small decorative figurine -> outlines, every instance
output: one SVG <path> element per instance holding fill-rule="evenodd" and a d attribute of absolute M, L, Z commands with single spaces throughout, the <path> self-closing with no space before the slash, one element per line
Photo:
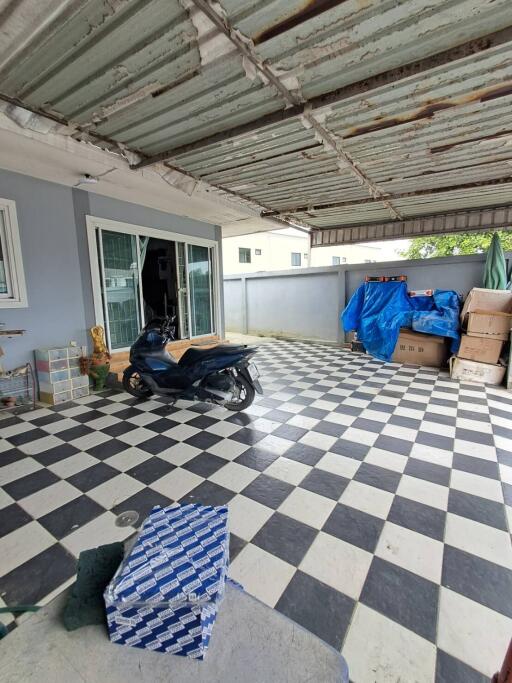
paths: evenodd
<path fill-rule="evenodd" d="M 105 388 L 105 383 L 109 373 L 111 356 L 108 352 L 105 340 L 103 327 L 98 325 L 91 328 L 90 332 L 93 342 L 93 352 L 89 360 L 89 376 L 93 379 L 95 391 L 100 391 Z"/>
<path fill-rule="evenodd" d="M 90 332 L 93 342 L 93 355 L 105 354 L 110 359 L 105 341 L 104 327 L 98 325 L 91 328 Z"/>

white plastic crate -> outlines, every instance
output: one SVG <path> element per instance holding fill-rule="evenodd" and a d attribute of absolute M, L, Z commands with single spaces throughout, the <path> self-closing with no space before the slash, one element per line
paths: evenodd
<path fill-rule="evenodd" d="M 77 398 L 89 395 L 89 376 L 80 374 L 79 360 L 83 352 L 80 347 L 61 347 L 63 348 L 39 349 L 35 351 L 36 369 L 38 380 L 40 401 L 52 404 L 59 404 Z"/>

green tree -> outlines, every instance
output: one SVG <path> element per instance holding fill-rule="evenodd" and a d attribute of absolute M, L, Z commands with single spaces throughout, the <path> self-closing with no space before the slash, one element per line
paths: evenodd
<path fill-rule="evenodd" d="M 481 232 L 467 232 L 455 234 L 421 237 L 412 239 L 408 248 L 399 252 L 403 256 L 408 259 L 420 259 L 456 255 L 465 255 L 486 252 L 489 247 L 494 231 L 489 230 Z M 504 251 L 512 251 L 512 230 L 499 230 L 498 232 Z"/>

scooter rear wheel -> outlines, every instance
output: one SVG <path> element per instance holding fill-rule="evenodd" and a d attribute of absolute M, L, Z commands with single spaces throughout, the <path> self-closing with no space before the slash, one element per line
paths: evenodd
<path fill-rule="evenodd" d="M 136 370 L 133 366 L 129 366 L 124 372 L 122 382 L 124 390 L 136 398 L 149 398 L 153 393 L 151 389 L 146 385 Z"/>
<path fill-rule="evenodd" d="M 242 411 L 249 407 L 253 402 L 255 395 L 255 391 L 252 385 L 248 382 L 246 378 L 239 374 L 236 378 L 236 388 L 238 392 L 238 398 L 233 401 L 227 402 L 224 405 L 225 408 L 232 411 Z"/>

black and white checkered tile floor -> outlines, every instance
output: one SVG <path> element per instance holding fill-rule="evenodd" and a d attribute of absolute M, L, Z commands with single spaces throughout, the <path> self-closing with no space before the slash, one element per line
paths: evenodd
<path fill-rule="evenodd" d="M 273 342 L 261 345 L 257 357 L 266 393 L 246 413 L 235 414 L 218 407 L 184 404 L 170 408 L 157 399 L 139 403 L 124 393 L 107 392 L 58 408 L 42 409 L 0 422 L 0 597 L 6 604 L 46 602 L 72 580 L 76 558 L 82 549 L 129 536 L 134 530 L 113 524 L 120 511 L 137 510 L 143 519 L 153 505 L 181 501 L 229 505 L 232 537 L 231 575 L 255 596 L 309 629 L 346 655 L 354 683 L 398 681 L 483 683 L 498 667 L 512 632 L 512 548 L 508 532 L 512 519 L 512 397 L 504 390 L 454 382 L 437 370 L 388 364 L 320 344 Z"/>

